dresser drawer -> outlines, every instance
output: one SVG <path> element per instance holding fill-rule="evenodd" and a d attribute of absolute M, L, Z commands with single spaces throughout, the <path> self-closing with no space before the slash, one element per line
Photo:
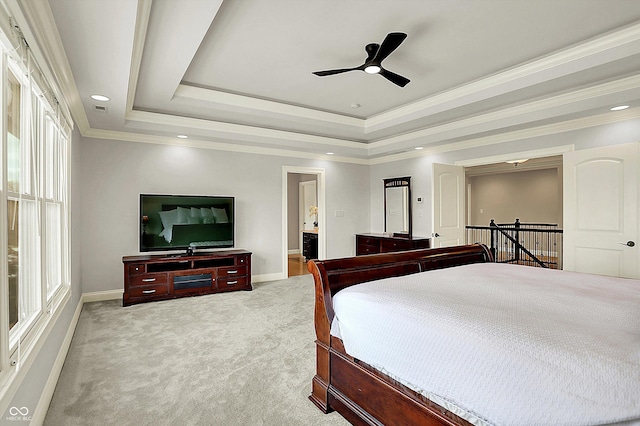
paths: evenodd
<path fill-rule="evenodd" d="M 407 241 L 399 240 L 394 240 L 388 239 L 390 240 L 381 240 L 381 252 L 392 252 L 396 251 L 409 250 L 413 248 L 412 241 L 408 240 Z"/>
<path fill-rule="evenodd" d="M 230 291 L 234 290 L 243 289 L 247 287 L 248 283 L 248 277 L 229 277 L 225 278 L 219 278 L 217 281 L 217 291 Z"/>
<path fill-rule="evenodd" d="M 362 244 L 358 243 L 357 246 L 356 254 L 358 255 L 375 254 L 379 253 L 380 251 L 379 245 L 370 245 Z"/>
<path fill-rule="evenodd" d="M 132 287 L 129 290 L 129 297 L 132 298 L 148 297 L 163 296 L 168 295 L 168 286 L 165 284 L 158 284 L 156 285 L 151 285 Z"/>
<path fill-rule="evenodd" d="M 357 239 L 357 244 L 360 245 L 379 246 L 380 239 L 371 237 L 362 236 L 358 236 Z"/>
<path fill-rule="evenodd" d="M 217 272 L 217 276 L 220 278 L 230 277 L 230 278 L 234 277 L 247 276 L 247 270 L 246 266 L 235 266 L 233 267 L 224 267 L 218 268 Z"/>
<path fill-rule="evenodd" d="M 150 274 L 144 274 L 132 276 L 130 278 L 129 284 L 131 287 L 140 286 L 146 286 L 160 284 L 167 284 L 167 273 L 152 273 Z"/>

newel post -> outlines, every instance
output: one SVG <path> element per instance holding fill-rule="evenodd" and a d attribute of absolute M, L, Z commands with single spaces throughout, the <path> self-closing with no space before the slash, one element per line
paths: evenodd
<path fill-rule="evenodd" d="M 496 253 L 497 231 L 497 226 L 494 221 L 494 219 L 491 219 L 489 225 L 491 229 L 491 237 L 490 250 L 493 256 L 495 262 L 497 260 Z"/>
<path fill-rule="evenodd" d="M 515 231 L 515 238 L 516 242 L 515 247 L 515 258 L 516 262 L 520 260 L 520 247 L 521 247 L 520 243 L 519 234 L 519 229 L 521 225 L 519 219 L 520 218 L 516 218 L 514 225 Z"/>

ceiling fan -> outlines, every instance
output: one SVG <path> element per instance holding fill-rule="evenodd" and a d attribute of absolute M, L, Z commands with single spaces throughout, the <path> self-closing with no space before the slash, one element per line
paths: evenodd
<path fill-rule="evenodd" d="M 352 68 L 335 69 L 331 70 L 312 72 L 318 76 L 327 76 L 357 70 L 363 71 L 370 74 L 379 74 L 393 83 L 403 88 L 411 80 L 387 70 L 382 67 L 381 62 L 391 54 L 406 38 L 407 34 L 399 32 L 392 32 L 387 35 L 381 44 L 374 43 L 368 44 L 365 48 L 368 55 L 364 63 L 360 66 Z"/>

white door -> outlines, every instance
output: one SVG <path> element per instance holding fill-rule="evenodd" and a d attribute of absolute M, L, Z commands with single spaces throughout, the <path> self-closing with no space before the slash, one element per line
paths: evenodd
<path fill-rule="evenodd" d="M 638 264 L 640 257 L 637 245 L 638 227 L 638 143 L 602 147 L 565 153 L 563 158 L 564 232 L 563 269 L 568 270 L 614 276 L 639 278 Z"/>
<path fill-rule="evenodd" d="M 444 247 L 465 244 L 464 199 L 465 176 L 463 167 L 443 164 L 434 163 L 432 180 L 433 186 L 432 190 L 433 198 L 433 232 L 432 247 Z"/>

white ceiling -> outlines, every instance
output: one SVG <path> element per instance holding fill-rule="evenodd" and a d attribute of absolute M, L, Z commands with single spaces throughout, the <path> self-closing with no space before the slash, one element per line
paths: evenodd
<path fill-rule="evenodd" d="M 33 32 L 64 90 L 75 120 L 84 136 L 177 144 L 176 134 L 188 134 L 188 144 L 222 149 L 321 157 L 330 150 L 341 161 L 368 162 L 417 154 L 415 147 L 446 149 L 442 145 L 490 143 L 528 134 L 569 129 L 640 116 L 640 3 L 636 0 L 348 0 L 55 0 L 32 2 L 15 0 L 28 21 L 39 28 Z M 379 43 L 392 31 L 406 32 L 408 37 L 384 62 L 384 67 L 412 80 L 402 89 L 380 76 L 357 71 L 325 77 L 314 76 L 313 71 L 361 66 L 366 57 L 365 44 Z M 110 96 L 107 113 L 95 111 L 94 92 Z M 617 104 L 630 104 L 629 111 L 614 113 L 607 110 Z M 72 80 L 59 77 L 72 74 Z"/>

